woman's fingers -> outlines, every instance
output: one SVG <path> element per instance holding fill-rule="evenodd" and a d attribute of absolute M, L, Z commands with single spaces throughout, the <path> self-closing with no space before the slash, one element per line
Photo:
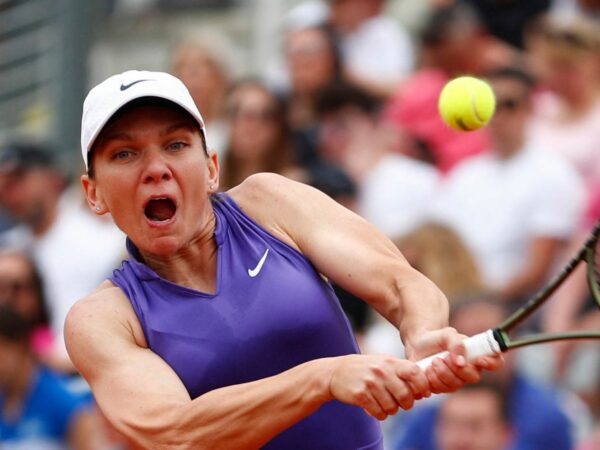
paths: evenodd
<path fill-rule="evenodd" d="M 437 358 L 433 360 L 431 367 L 426 370 L 427 377 L 434 393 L 452 392 L 460 388 L 465 384 L 478 382 L 480 378 L 480 373 L 476 366 L 469 364 L 458 366 L 448 358 L 443 359 Z"/>
<path fill-rule="evenodd" d="M 343 402 L 354 404 L 361 407 L 371 415 L 381 420 L 390 415 L 397 413 L 398 409 L 409 409 L 413 406 L 415 401 L 431 394 L 429 383 L 425 375 L 414 363 L 394 357 L 381 355 L 354 355 L 340 358 L 341 363 L 338 369 L 334 371 L 330 385 L 331 391 L 335 398 Z"/>

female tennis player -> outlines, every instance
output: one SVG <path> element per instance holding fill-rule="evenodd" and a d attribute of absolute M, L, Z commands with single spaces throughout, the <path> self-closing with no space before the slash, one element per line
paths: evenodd
<path fill-rule="evenodd" d="M 462 336 L 446 326 L 448 307 L 444 295 L 422 275 L 411 268 L 393 244 L 376 229 L 317 190 L 272 174 L 257 174 L 225 193 L 218 193 L 218 157 L 207 151 L 202 117 L 181 81 L 165 73 L 129 71 L 109 78 L 90 91 L 84 105 L 82 124 L 82 149 L 88 172 L 81 179 L 90 207 L 98 214 L 109 214 L 126 234 L 130 256 L 99 289 L 73 307 L 67 319 L 65 335 L 71 359 L 90 385 L 105 416 L 136 445 L 144 448 L 213 449 L 380 449 L 383 445 L 378 421 L 433 392 L 449 392 L 478 379 L 481 369 L 495 369 L 502 364 L 499 358 L 481 358 L 474 364 L 465 362 Z M 399 328 L 410 362 L 385 355 L 360 355 L 350 329 L 327 280 L 332 281 L 365 300 Z M 413 361 L 444 348 L 452 352 L 423 373 Z"/>

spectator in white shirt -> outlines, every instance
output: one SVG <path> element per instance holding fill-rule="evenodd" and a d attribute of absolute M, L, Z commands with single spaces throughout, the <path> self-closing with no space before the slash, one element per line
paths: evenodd
<path fill-rule="evenodd" d="M 326 162 L 341 167 L 353 180 L 357 186 L 357 212 L 389 236 L 394 237 L 410 232 L 424 220 L 428 205 L 436 191 L 439 175 L 433 166 L 401 154 L 397 151 L 395 138 L 379 119 L 378 102 L 366 92 L 355 86 L 341 84 L 322 92 L 317 102 L 321 126 L 319 133 L 319 154 Z"/>
<path fill-rule="evenodd" d="M 51 358 L 56 362 L 56 368 L 68 371 L 72 368 L 66 352 L 62 335 L 64 320 L 68 311 L 73 304 L 92 290 L 117 266 L 125 254 L 123 234 L 111 223 L 104 221 L 91 214 L 80 195 L 69 188 L 65 175 L 56 162 L 52 151 L 44 145 L 23 140 L 6 144 L 0 148 L 0 207 L 4 208 L 17 223 L 14 227 L 0 234 L 0 248 L 20 250 L 30 255 L 37 266 L 44 281 L 44 293 L 48 303 L 52 333 L 57 337 Z"/>
<path fill-rule="evenodd" d="M 408 32 L 398 22 L 384 14 L 385 0 L 328 0 L 330 13 L 329 21 L 333 28 L 339 36 L 343 62 L 347 79 L 376 96 L 386 98 L 395 92 L 400 82 L 414 69 L 415 59 L 414 45 Z"/>
<path fill-rule="evenodd" d="M 497 97 L 497 112 L 488 126 L 493 142 L 492 151 L 467 159 L 449 174 L 432 208 L 432 217 L 455 228 L 474 254 L 487 284 L 507 299 L 518 301 L 539 286 L 550 274 L 565 242 L 571 237 L 581 216 L 585 198 L 582 181 L 572 166 L 553 152 L 532 147 L 526 139 L 526 124 L 531 112 L 531 93 L 534 83 L 528 72 L 515 68 L 504 68 L 489 74 L 489 79 Z"/>

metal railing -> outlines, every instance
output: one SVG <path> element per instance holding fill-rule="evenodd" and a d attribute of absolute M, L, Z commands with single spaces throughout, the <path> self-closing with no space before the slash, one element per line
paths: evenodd
<path fill-rule="evenodd" d="M 0 0 L 0 132 L 13 133 L 29 126 L 40 128 L 31 122 L 38 111 L 50 109 L 52 83 L 56 80 L 51 61 L 56 50 L 56 16 L 51 0 Z"/>

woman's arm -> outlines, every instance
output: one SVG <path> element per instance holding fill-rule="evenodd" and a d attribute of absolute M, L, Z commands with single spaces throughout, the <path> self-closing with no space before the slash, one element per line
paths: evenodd
<path fill-rule="evenodd" d="M 110 286 L 75 304 L 67 317 L 65 335 L 68 351 L 75 365 L 90 384 L 100 407 L 109 421 L 133 443 L 145 449 L 248 449 L 259 448 L 279 433 L 315 411 L 323 404 L 333 399 L 362 407 L 370 414 L 382 420 L 401 408 L 410 409 L 414 400 L 430 394 L 427 381 L 415 364 L 387 356 L 351 355 L 310 361 L 277 375 L 257 381 L 217 389 L 192 400 L 178 377 L 164 361 L 145 346 L 137 320 L 128 301 L 118 288 Z"/>
<path fill-rule="evenodd" d="M 435 383 L 441 390 L 452 390 L 466 382 L 477 378 L 475 367 L 464 363 L 464 348 L 460 343 L 463 337 L 447 327 L 448 303 L 446 297 L 431 281 L 411 267 L 394 244 L 382 233 L 359 216 L 341 206 L 323 193 L 306 185 L 289 180 L 275 174 L 258 174 L 248 178 L 243 184 L 230 191 L 231 195 L 250 216 L 278 237 L 301 251 L 315 266 L 318 270 L 338 285 L 366 301 L 398 328 L 410 359 L 416 360 L 443 349 L 454 348 L 450 359 L 454 363 L 451 371 L 440 370 L 439 376 L 444 382 L 436 378 Z M 477 361 L 494 369 L 500 362 L 494 358 Z"/>

